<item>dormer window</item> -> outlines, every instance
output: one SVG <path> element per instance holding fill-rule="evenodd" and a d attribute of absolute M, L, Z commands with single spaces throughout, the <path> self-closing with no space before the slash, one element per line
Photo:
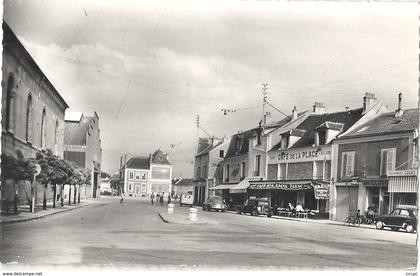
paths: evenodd
<path fill-rule="evenodd" d="M 321 145 L 325 145 L 326 143 L 326 130 L 320 130 L 315 133 L 315 134 L 317 137 L 315 139 L 316 143 L 314 143 L 318 146 Z M 316 141 L 317 140 L 319 141 Z"/>
<path fill-rule="evenodd" d="M 289 144 L 289 136 L 287 135 L 283 135 L 281 136 L 280 149 L 282 150 L 286 150 L 288 148 Z"/>
<path fill-rule="evenodd" d="M 238 138 L 236 141 L 236 151 L 237 153 L 241 150 L 243 142 L 243 140 Z"/>

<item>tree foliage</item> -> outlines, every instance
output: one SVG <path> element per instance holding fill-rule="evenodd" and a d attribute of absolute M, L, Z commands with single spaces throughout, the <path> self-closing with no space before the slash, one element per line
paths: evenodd
<path fill-rule="evenodd" d="M 34 164 L 31 163 L 30 160 L 26 160 L 22 158 L 17 158 L 5 154 L 1 154 L 1 167 L 2 177 L 5 179 L 11 179 L 15 181 L 22 180 L 32 180 L 35 172 Z"/>

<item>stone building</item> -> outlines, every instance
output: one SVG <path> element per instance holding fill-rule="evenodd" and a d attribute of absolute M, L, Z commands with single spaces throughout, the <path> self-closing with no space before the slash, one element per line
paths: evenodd
<path fill-rule="evenodd" d="M 100 193 L 100 182 L 102 151 L 99 124 L 99 116 L 95 111 L 93 116 L 87 116 L 81 113 L 67 112 L 65 119 L 65 127 L 64 150 L 64 159 L 70 161 L 74 162 L 79 166 L 90 170 L 91 174 L 91 185 L 83 185 L 81 192 L 81 195 L 89 198 L 96 198 Z"/>
<path fill-rule="evenodd" d="M 64 115 L 68 105 L 39 67 L 8 25 L 3 21 L 3 36 L 2 91 L 2 126 L 1 147 L 2 153 L 16 157 L 16 151 L 19 150 L 25 158 L 34 158 L 37 152 L 44 151 L 48 149 L 58 156 L 63 157 L 64 130 Z M 29 184 L 18 185 L 19 202 L 23 203 L 28 199 L 24 195 L 28 193 Z M 42 189 L 36 187 L 36 202 L 42 199 Z M 48 198 L 52 197 L 50 187 L 47 193 Z"/>

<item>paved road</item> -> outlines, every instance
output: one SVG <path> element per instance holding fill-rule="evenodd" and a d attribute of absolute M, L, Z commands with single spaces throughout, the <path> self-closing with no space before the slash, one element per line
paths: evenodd
<path fill-rule="evenodd" d="M 103 204 L 86 207 L 34 221 L 12 224 L 0 225 L 1 236 L 0 259 L 1 263 L 40 264 L 103 265 L 108 266 L 168 266 L 177 268 L 188 267 L 238 267 L 244 270 L 247 266 L 283 269 L 335 269 L 339 268 L 354 269 L 410 269 L 416 266 L 416 235 L 412 234 L 330 225 L 212 212 L 199 211 L 198 216 L 218 223 L 210 225 L 188 225 L 166 224 L 157 215 L 157 211 L 163 211 L 164 207 L 152 206 L 146 201 L 125 200 L 124 204 L 119 204 L 118 199 L 103 199 Z M 187 214 L 189 208 L 176 206 L 175 212 Z"/>

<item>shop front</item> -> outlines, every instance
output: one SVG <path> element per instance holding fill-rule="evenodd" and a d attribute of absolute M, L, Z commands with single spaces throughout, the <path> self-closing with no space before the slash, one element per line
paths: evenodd
<path fill-rule="evenodd" d="M 362 214 L 367 212 L 368 210 L 372 210 L 378 215 L 388 214 L 390 210 L 389 211 L 390 202 L 390 198 L 388 190 L 388 179 L 362 179 L 361 182 L 363 186 L 360 187 L 360 189 L 364 189 L 366 190 L 364 199 L 363 204 L 359 204 L 359 208 Z"/>
<path fill-rule="evenodd" d="M 312 180 L 281 180 L 275 181 L 270 180 L 266 181 L 250 181 L 249 190 L 249 196 L 266 197 L 270 200 L 271 206 L 279 208 L 287 208 L 291 203 L 294 207 L 299 203 L 304 209 L 317 210 L 317 199 L 315 198 L 314 187 Z"/>
<path fill-rule="evenodd" d="M 391 209 L 400 208 L 417 208 L 418 179 L 416 170 L 400 170 L 398 171 L 393 171 L 388 173 L 389 184 L 388 191 L 390 195 L 390 205 Z"/>

